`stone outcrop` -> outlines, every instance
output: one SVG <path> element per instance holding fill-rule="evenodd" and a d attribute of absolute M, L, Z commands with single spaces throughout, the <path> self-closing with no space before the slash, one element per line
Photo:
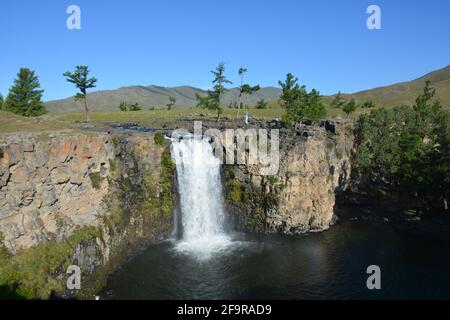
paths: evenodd
<path fill-rule="evenodd" d="M 4 238 L 4 243 L 9 250 L 14 253 L 22 249 L 27 249 L 40 243 L 54 239 L 61 240 L 70 236 L 76 228 L 88 226 L 98 226 L 99 222 L 98 217 L 105 209 L 102 205 L 102 200 L 108 191 L 108 184 L 104 180 L 110 173 L 110 161 L 115 158 L 114 148 L 108 137 L 101 135 L 97 136 L 79 135 L 75 136 L 37 137 L 20 135 L 7 137 L 0 146 L 3 155 L 0 159 L 0 229 Z M 90 180 L 96 176 L 100 183 L 95 186 Z"/>
<path fill-rule="evenodd" d="M 103 133 L 55 133 L 46 135 L 20 134 L 0 137 L 0 261 L 0 272 L 10 277 L 8 285 L 23 287 L 21 291 L 29 293 L 27 297 L 47 297 L 51 295 L 89 294 L 98 290 L 108 274 L 114 270 L 129 255 L 147 243 L 163 239 L 169 234 L 172 222 L 173 192 L 172 180 L 174 168 L 167 150 L 168 145 L 156 145 L 152 134 L 114 135 Z M 82 269 L 84 279 L 82 292 L 66 292 L 65 283 L 67 265 L 77 265 Z M 31 260 L 44 275 L 46 280 L 33 278 L 27 264 Z M 1 255 L 4 249 L 9 253 Z"/>
<path fill-rule="evenodd" d="M 239 229 L 248 231 L 290 234 L 296 234 L 311 231 L 323 231 L 333 224 L 335 217 L 333 211 L 335 203 L 336 194 L 345 189 L 349 182 L 351 166 L 350 159 L 353 143 L 352 128 L 350 124 L 337 124 L 323 123 L 322 126 L 296 125 L 294 130 L 282 131 L 280 135 L 280 164 L 278 174 L 274 176 L 265 176 L 260 174 L 260 168 L 256 166 L 224 166 L 224 182 L 226 194 L 226 202 L 233 224 L 237 225 Z"/>

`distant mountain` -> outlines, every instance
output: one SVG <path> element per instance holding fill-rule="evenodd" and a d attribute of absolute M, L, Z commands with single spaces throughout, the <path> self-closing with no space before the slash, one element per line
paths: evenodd
<path fill-rule="evenodd" d="M 155 107 L 164 108 L 169 101 L 170 96 L 176 97 L 177 101 L 175 107 L 180 108 L 189 108 L 196 105 L 195 93 L 198 93 L 202 95 L 207 94 L 205 90 L 188 86 L 168 87 L 152 86 L 135 86 L 123 87 L 116 90 L 97 91 L 88 94 L 88 102 L 92 111 L 118 111 L 118 106 L 122 101 L 131 102 L 137 102 L 145 108 Z M 75 101 L 73 97 L 46 102 L 45 105 L 49 111 L 58 111 L 75 112 L 84 110 L 82 103 Z M 272 87 L 265 87 L 256 93 L 243 99 L 243 103 L 250 105 L 255 105 L 257 101 L 261 99 L 270 100 L 277 99 L 282 91 L 278 88 Z M 227 92 L 222 99 L 223 103 L 226 107 L 232 101 L 236 101 L 239 93 L 238 89 L 234 88 Z"/>
<path fill-rule="evenodd" d="M 88 94 L 88 99 L 91 110 L 96 111 L 117 111 L 119 105 L 122 101 L 131 102 L 137 102 L 146 108 L 155 107 L 163 108 L 168 103 L 170 95 L 177 98 L 176 108 L 189 108 L 196 105 L 195 94 L 206 94 L 205 90 L 189 86 L 169 87 L 152 86 L 135 86 L 123 87 L 116 90 L 99 91 Z M 422 91 L 426 81 L 430 80 L 436 91 L 436 96 L 446 107 L 450 107 L 450 65 L 444 68 L 429 73 L 417 79 L 349 94 L 341 94 L 344 98 L 349 99 L 353 98 L 360 103 L 371 99 L 377 106 L 390 107 L 413 104 L 416 98 Z M 273 87 L 265 87 L 253 95 L 246 96 L 242 103 L 249 105 L 255 105 L 258 100 L 263 99 L 267 100 L 272 107 L 277 107 L 281 89 Z M 47 109 L 51 111 L 83 111 L 83 104 L 71 98 L 46 102 Z M 223 98 L 223 103 L 226 107 L 232 101 L 236 101 L 238 96 L 238 89 L 234 88 L 227 92 Z M 328 103 L 332 101 L 333 96 L 327 96 L 323 99 Z"/>
<path fill-rule="evenodd" d="M 341 94 L 344 98 L 349 99 L 353 98 L 360 103 L 371 99 L 377 106 L 391 107 L 405 105 L 412 105 L 415 101 L 416 97 L 422 92 L 427 80 L 431 81 L 432 87 L 436 88 L 436 99 L 440 100 L 445 107 L 450 107 L 450 66 L 434 71 L 414 80 L 390 85 L 362 91 L 351 94 Z"/>

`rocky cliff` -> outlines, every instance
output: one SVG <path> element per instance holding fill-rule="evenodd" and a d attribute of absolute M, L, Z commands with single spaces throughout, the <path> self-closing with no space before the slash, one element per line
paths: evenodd
<path fill-rule="evenodd" d="M 132 254 L 147 244 L 167 238 L 173 226 L 172 210 L 176 202 L 173 181 L 175 166 L 171 160 L 168 141 L 159 134 L 117 131 L 113 133 L 85 132 L 60 132 L 40 134 L 20 134 L 0 136 L 0 295 L 14 295 L 27 298 L 47 298 L 54 296 L 91 298 L 103 286 L 108 275 Z M 294 130 L 282 130 L 280 134 L 280 166 L 276 176 L 264 176 L 257 165 L 224 165 L 222 175 L 227 210 L 234 228 L 247 231 L 290 234 L 326 230 L 334 221 L 333 210 L 336 194 L 345 188 L 350 174 L 350 157 L 353 141 L 351 125 L 325 122 L 318 126 L 298 124 Z M 82 272 L 81 290 L 73 291 L 66 290 L 67 268 L 72 265 L 79 266 Z"/>
<path fill-rule="evenodd" d="M 224 166 L 224 182 L 227 207 L 234 225 L 244 231 L 295 234 L 311 231 L 323 231 L 333 224 L 335 217 L 333 211 L 335 203 L 336 194 L 345 189 L 349 181 L 351 167 L 350 158 L 353 145 L 352 125 L 348 124 L 325 122 L 316 127 L 304 124 L 298 124 L 294 130 L 283 130 L 280 135 L 280 164 L 277 176 L 267 176 L 261 175 L 259 166 Z"/>
<path fill-rule="evenodd" d="M 0 288 L 28 298 L 46 298 L 52 295 L 88 295 L 96 291 L 109 273 L 131 252 L 146 243 L 162 239 L 169 233 L 172 220 L 173 193 L 172 178 L 174 169 L 166 146 L 156 144 L 152 135 L 135 134 L 114 136 L 106 133 L 54 133 L 41 135 L 23 134 L 0 137 L 0 261 Z M 68 292 L 65 288 L 65 272 L 69 265 L 78 265 L 83 273 L 82 292 Z"/>

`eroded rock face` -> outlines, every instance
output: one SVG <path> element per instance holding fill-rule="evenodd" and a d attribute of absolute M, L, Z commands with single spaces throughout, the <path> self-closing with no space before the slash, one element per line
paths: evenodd
<path fill-rule="evenodd" d="M 30 278 L 25 289 L 32 294 L 31 298 L 48 298 L 50 293 L 69 297 L 73 295 L 88 297 L 99 290 L 102 282 L 129 255 L 148 243 L 165 239 L 170 233 L 172 221 L 172 209 L 175 202 L 173 194 L 173 167 L 168 154 L 168 145 L 157 145 L 152 134 L 62 133 L 52 133 L 48 135 L 18 134 L 0 137 L 0 250 L 3 245 L 13 255 L 0 262 L 7 268 L 16 272 L 3 275 L 14 277 L 6 280 L 20 286 L 22 278 Z M 65 265 L 76 265 L 81 268 L 84 279 L 82 292 L 65 292 Z M 42 279 L 34 279 L 25 265 L 30 261 L 42 272 L 56 271 L 41 276 L 52 280 L 42 285 Z M 46 254 L 56 255 L 60 265 L 50 267 Z"/>
<path fill-rule="evenodd" d="M 0 142 L 0 231 L 4 238 L 4 244 L 13 252 L 31 247 L 45 240 L 60 240 L 69 237 L 73 229 L 87 226 L 94 227 L 100 225 L 99 216 L 107 213 L 110 208 L 106 208 L 104 201 L 106 195 L 117 190 L 112 188 L 112 182 L 126 179 L 130 186 L 141 187 L 144 174 L 151 174 L 155 182 L 159 180 L 163 147 L 154 145 L 153 136 L 112 137 L 107 134 L 85 135 L 81 134 L 69 136 L 57 134 L 45 137 L 21 134 L 12 136 L 1 137 Z"/>
<path fill-rule="evenodd" d="M 14 253 L 22 249 L 26 249 L 48 240 L 55 240 L 59 241 L 70 236 L 76 228 L 81 228 L 87 226 L 97 226 L 99 222 L 97 218 L 99 214 L 105 211 L 101 201 L 108 191 L 108 184 L 105 179 L 110 173 L 110 162 L 115 156 L 113 146 L 107 134 L 67 136 L 63 135 L 47 136 L 21 135 L 2 137 L 0 160 L 0 231 L 4 238 L 4 244 L 10 251 Z M 94 187 L 90 175 L 97 175 L 100 182 L 98 186 Z"/>
<path fill-rule="evenodd" d="M 326 230 L 334 221 L 334 209 L 336 194 L 345 189 L 349 181 L 351 167 L 350 162 L 350 156 L 353 144 L 352 129 L 350 125 L 339 125 L 333 125 L 333 132 L 321 128 L 314 128 L 313 132 L 308 132 L 301 129 L 283 132 L 280 136 L 280 166 L 277 176 L 266 176 L 260 175 L 258 166 L 224 166 L 224 181 L 227 206 L 233 222 L 239 229 L 260 232 L 291 234 Z"/>

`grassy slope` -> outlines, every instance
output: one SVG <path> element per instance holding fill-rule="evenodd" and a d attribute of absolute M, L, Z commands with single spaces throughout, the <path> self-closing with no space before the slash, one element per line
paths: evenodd
<path fill-rule="evenodd" d="M 362 91 L 351 94 L 342 94 L 342 97 L 348 100 L 355 99 L 358 103 L 362 103 L 368 100 L 372 100 L 378 107 L 384 107 L 391 108 L 396 106 L 409 105 L 413 105 L 417 96 L 422 93 L 426 81 L 430 80 L 433 86 L 436 90 L 436 94 L 435 98 L 439 100 L 447 110 L 450 110 L 450 66 L 437 70 L 415 80 Z M 324 102 L 329 106 L 335 95 L 323 97 Z M 271 100 L 270 105 L 275 108 L 278 104 L 276 100 Z M 336 110 L 330 110 L 331 114 L 343 114 Z"/>
<path fill-rule="evenodd" d="M 46 119 L 47 116 L 40 117 L 36 118 L 28 118 L 13 114 L 8 112 L 0 111 L 0 133 L 5 132 L 31 131 L 29 132 L 64 130 L 68 128 L 68 123 L 58 120 L 50 120 Z"/>
<path fill-rule="evenodd" d="M 161 128 L 165 125 L 172 125 L 181 119 L 191 118 L 202 119 L 215 119 L 215 113 L 200 109 L 176 109 L 172 110 L 146 110 L 134 112 L 92 112 L 92 123 L 99 127 L 104 127 L 111 123 L 134 123 L 144 126 L 156 128 Z M 84 121 L 84 113 L 80 112 L 50 113 L 35 119 L 31 119 L 0 111 L 0 133 L 6 133 L 24 131 L 55 131 L 75 129 L 80 123 Z M 252 117 L 272 119 L 275 118 L 280 118 L 284 111 L 278 107 L 274 109 L 258 110 L 253 109 L 249 110 L 250 116 Z M 223 116 L 234 117 L 237 110 L 225 109 Z"/>
<path fill-rule="evenodd" d="M 432 72 L 418 79 L 411 81 L 359 92 L 349 95 L 342 95 L 347 99 L 354 98 L 359 102 L 373 100 L 378 107 L 390 107 L 408 104 L 412 105 L 415 99 L 422 91 L 426 80 L 430 80 L 436 89 L 436 98 L 440 100 L 446 109 L 450 111 L 450 65 L 448 67 Z M 147 110 L 136 112 L 94 112 L 92 116 L 93 122 L 97 125 L 103 126 L 109 123 L 135 123 L 146 126 L 160 128 L 165 124 L 172 124 L 183 118 L 200 118 L 200 114 L 204 114 L 206 118 L 215 118 L 215 113 L 199 109 L 179 108 L 170 111 L 164 110 Z M 84 114 L 80 112 L 52 112 L 36 119 L 27 119 L 10 113 L 0 112 L 0 132 L 33 131 L 45 131 L 71 129 L 84 120 Z M 270 119 L 279 118 L 284 114 L 284 110 L 279 106 L 278 100 L 268 101 L 269 109 L 265 110 L 249 109 L 250 117 L 266 118 Z M 169 90 L 166 94 L 172 94 L 172 90 L 177 90 L 180 96 L 186 94 L 189 98 L 197 89 L 189 87 L 169 88 L 153 87 L 144 87 L 148 91 L 155 90 L 159 93 Z M 328 107 L 328 117 L 346 117 L 342 110 Z M 223 116 L 235 117 L 236 110 L 226 108 Z M 364 112 L 368 112 L 371 109 L 358 109 L 353 118 Z M 323 97 L 325 104 L 329 105 L 333 96 Z M 274 91 L 270 89 L 267 95 L 273 95 Z M 91 105 L 95 106 L 95 102 L 91 101 Z M 140 87 L 131 87 L 135 89 Z"/>

